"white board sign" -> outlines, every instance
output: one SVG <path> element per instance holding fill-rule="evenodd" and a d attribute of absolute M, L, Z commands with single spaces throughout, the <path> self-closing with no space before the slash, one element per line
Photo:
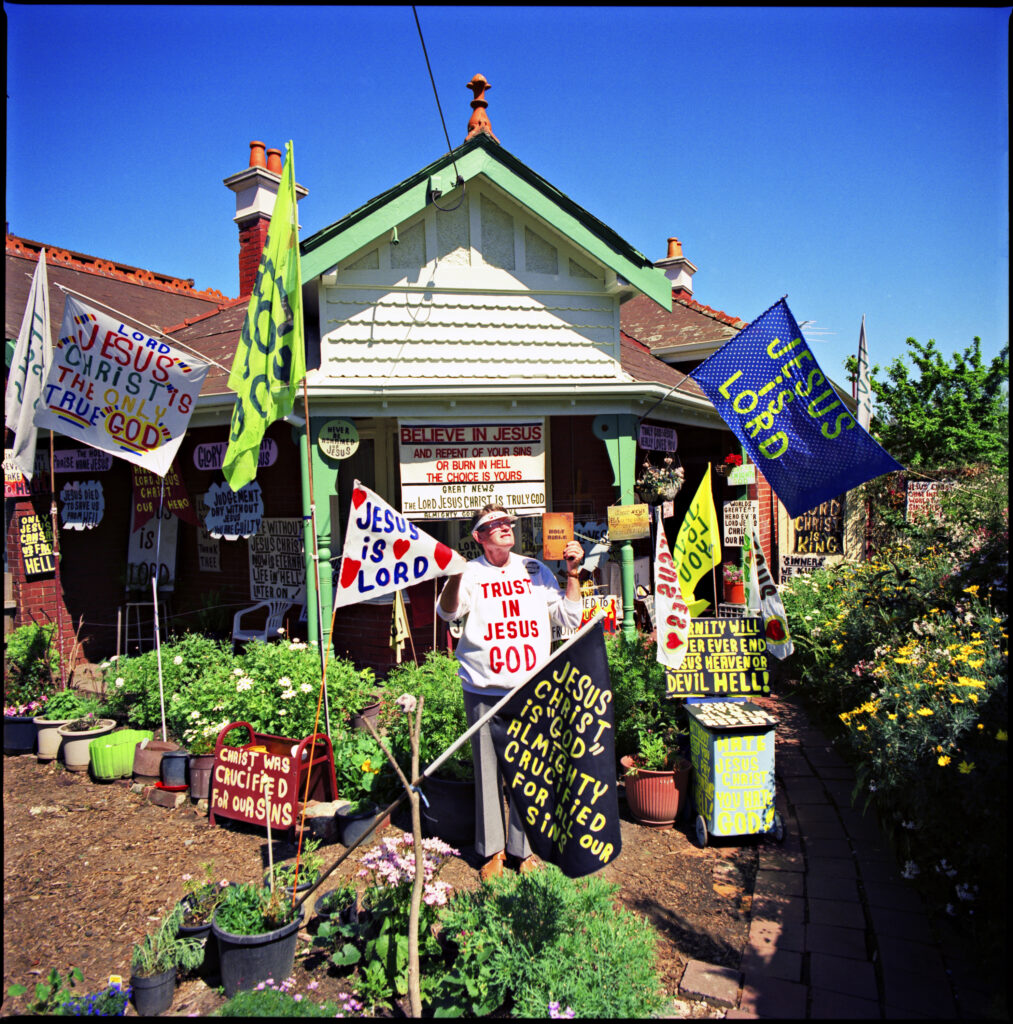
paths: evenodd
<path fill-rule="evenodd" d="M 746 500 L 724 502 L 723 507 L 723 544 L 727 546 L 742 546 L 742 540 L 751 520 L 759 530 L 759 521 L 758 502 Z"/>
<path fill-rule="evenodd" d="M 137 530 L 133 529 L 135 510 L 132 506 L 127 558 L 127 588 L 145 590 L 150 595 L 152 577 L 157 575 L 159 591 L 172 591 L 174 587 L 178 526 L 179 520 L 167 506 L 163 506 Z"/>
<path fill-rule="evenodd" d="M 255 601 L 272 600 L 288 600 L 293 603 L 306 604 L 303 522 L 301 518 L 262 518 L 258 533 L 248 540 L 251 599 Z"/>
<path fill-rule="evenodd" d="M 60 491 L 60 513 L 64 529 L 84 530 L 94 528 L 101 522 L 104 512 L 104 494 L 101 482 L 97 480 L 74 480 L 66 483 Z"/>
<path fill-rule="evenodd" d="M 402 495 L 402 514 L 409 519 L 467 519 L 488 503 L 500 504 L 517 515 L 546 512 L 545 455 L 545 419 L 520 421 L 475 422 L 445 421 L 399 421 L 399 455 Z"/>

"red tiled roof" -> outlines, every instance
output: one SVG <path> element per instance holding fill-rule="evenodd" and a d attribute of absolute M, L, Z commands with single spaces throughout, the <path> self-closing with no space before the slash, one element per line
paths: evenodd
<path fill-rule="evenodd" d="M 712 344 L 716 348 L 747 326 L 747 322 L 688 298 L 672 294 L 672 312 L 666 311 L 645 295 L 638 295 L 623 304 L 620 311 L 622 330 L 652 349 L 689 345 Z"/>
<path fill-rule="evenodd" d="M 706 397 L 698 385 L 684 374 L 651 354 L 650 348 L 620 330 L 620 356 L 622 368 L 637 380 L 656 382 L 669 387 L 679 386 L 680 392 L 699 397 Z"/>
<path fill-rule="evenodd" d="M 250 300 L 248 296 L 232 300 L 210 312 L 187 320 L 182 323 L 165 329 L 172 342 L 195 352 L 212 362 L 201 389 L 202 397 L 229 393 L 227 382 Z"/>

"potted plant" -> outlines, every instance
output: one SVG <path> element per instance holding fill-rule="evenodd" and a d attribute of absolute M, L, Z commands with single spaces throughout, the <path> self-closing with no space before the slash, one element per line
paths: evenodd
<path fill-rule="evenodd" d="M 214 912 L 224 896 L 225 890 L 229 884 L 226 879 L 217 880 L 213 862 L 201 862 L 199 875 L 187 874 L 183 875 L 183 896 L 177 905 L 182 914 L 178 932 L 183 937 L 203 939 L 209 935 Z"/>
<path fill-rule="evenodd" d="M 64 738 L 58 733 L 61 727 L 80 717 L 97 711 L 101 705 L 96 698 L 87 698 L 70 689 L 66 689 L 49 698 L 41 715 L 37 715 L 33 720 L 36 728 L 37 757 L 40 762 L 48 762 L 54 760 L 60 751 Z"/>
<path fill-rule="evenodd" d="M 642 465 L 642 471 L 636 482 L 636 489 L 641 499 L 648 504 L 657 504 L 662 501 L 673 500 L 680 490 L 684 482 L 684 469 L 680 466 L 674 466 L 672 456 L 665 456 L 662 467 L 655 467 L 647 458 Z"/>
<path fill-rule="evenodd" d="M 5 754 L 16 754 L 31 753 L 35 750 L 37 730 L 33 718 L 42 714 L 46 701 L 46 695 L 40 695 L 40 698 L 17 704 L 5 704 L 3 714 L 3 749 Z"/>
<path fill-rule="evenodd" d="M 18 628 L 5 638 L 4 725 L 4 753 L 31 753 L 36 743 L 36 730 L 34 718 L 43 714 L 45 702 L 55 689 L 53 677 L 54 667 L 58 667 L 58 655 L 51 643 L 54 626 L 41 627 L 33 623 Z"/>
<path fill-rule="evenodd" d="M 198 939 L 181 937 L 178 930 L 183 917 L 183 910 L 178 904 L 163 920 L 156 931 L 134 945 L 131 958 L 131 984 L 134 1006 L 140 1016 L 159 1015 L 169 1008 L 172 1002 L 178 968 L 190 969 L 200 965 L 204 957 L 203 945 Z"/>
<path fill-rule="evenodd" d="M 732 563 L 724 563 L 722 567 L 725 600 L 730 603 L 737 604 L 745 604 L 745 593 L 743 571 L 741 567 Z"/>
<path fill-rule="evenodd" d="M 388 692 L 402 694 L 397 699 L 383 698 L 380 718 L 381 726 L 386 729 L 386 741 L 403 771 L 410 772 L 411 750 L 408 715 L 402 703 L 405 699 L 424 697 L 419 753 L 419 766 L 428 766 L 468 730 L 462 689 L 455 658 L 433 650 L 419 666 L 409 662 L 390 672 L 386 686 Z M 475 809 L 475 777 L 470 743 L 463 743 L 440 767 L 435 775 L 427 778 L 421 788 L 426 797 L 421 810 L 424 835 L 438 837 L 450 843 L 470 843 L 474 841 Z"/>
<path fill-rule="evenodd" d="M 358 669 L 349 661 L 336 659 L 328 665 L 327 682 L 329 700 L 332 707 L 340 710 L 351 722 L 353 728 L 365 731 L 366 727 L 364 719 L 368 718 L 375 721 L 380 712 L 380 698 L 378 694 L 375 674 L 371 668 Z"/>
<path fill-rule="evenodd" d="M 380 806 L 386 805 L 392 798 L 396 783 L 392 769 L 378 743 L 369 732 L 341 727 L 332 731 L 332 747 L 338 796 L 345 802 L 335 814 L 339 842 L 346 847 L 352 844 L 376 815 Z"/>
<path fill-rule="evenodd" d="M 114 719 L 98 717 L 95 712 L 89 712 L 68 722 L 58 728 L 58 734 L 62 737 L 64 762 L 68 770 L 78 772 L 87 771 L 91 760 L 90 753 L 91 742 L 112 732 L 117 727 Z"/>
<path fill-rule="evenodd" d="M 315 912 L 318 916 L 326 918 L 337 916 L 342 923 L 356 923 L 358 919 L 357 908 L 357 888 L 352 882 L 346 882 L 318 897 L 314 906 Z"/>
<path fill-rule="evenodd" d="M 302 907 L 293 917 L 291 895 L 285 895 L 279 887 L 272 893 L 269 887 L 248 883 L 228 887 L 212 918 L 212 933 L 217 942 L 222 982 L 226 996 L 230 998 L 238 991 L 252 988 L 269 978 L 286 978 L 291 974 L 299 928 L 303 917 Z"/>
<path fill-rule="evenodd" d="M 723 462 L 714 464 L 714 472 L 721 477 L 728 477 L 734 468 L 742 465 L 743 461 L 741 455 L 733 453 L 725 456 Z"/>
<path fill-rule="evenodd" d="M 96 780 L 110 781 L 131 775 L 136 746 L 139 742 L 152 739 L 154 733 L 150 730 L 125 729 L 113 732 L 96 742 L 92 742 L 89 747 L 92 773 Z"/>
<path fill-rule="evenodd" d="M 681 808 L 685 807 L 688 794 L 691 764 L 681 751 L 679 730 L 672 725 L 660 724 L 654 728 L 642 728 L 637 754 L 623 756 L 620 762 L 625 771 L 623 777 L 626 799 L 632 816 L 637 823 L 656 828 L 668 828 L 672 826 Z"/>
<path fill-rule="evenodd" d="M 196 731 L 192 739 L 184 733 L 184 739 L 188 742 L 189 752 L 189 766 L 190 794 L 193 799 L 209 799 L 211 780 L 215 760 L 214 751 L 218 731 L 215 725 Z"/>
<path fill-rule="evenodd" d="M 294 888 L 296 892 L 303 892 L 312 886 L 324 865 L 324 857 L 318 850 L 321 844 L 321 839 L 309 839 L 304 841 L 299 861 L 298 885 L 296 885 L 296 865 L 294 861 L 273 865 L 274 888 L 282 890 L 290 898 Z M 271 869 L 264 874 L 265 885 L 271 885 Z"/>

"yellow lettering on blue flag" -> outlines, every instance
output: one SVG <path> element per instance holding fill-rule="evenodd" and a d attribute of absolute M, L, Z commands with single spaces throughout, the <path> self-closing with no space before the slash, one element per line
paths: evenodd
<path fill-rule="evenodd" d="M 290 141 L 266 241 L 228 383 L 237 396 L 232 415 L 229 443 L 222 470 L 232 490 L 237 491 L 255 479 L 260 444 L 268 425 L 292 412 L 299 384 L 306 372 L 294 166 Z"/>

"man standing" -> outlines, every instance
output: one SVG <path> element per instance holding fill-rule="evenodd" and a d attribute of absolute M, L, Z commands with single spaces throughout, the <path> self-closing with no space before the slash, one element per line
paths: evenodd
<path fill-rule="evenodd" d="M 500 505 L 487 505 L 476 516 L 471 532 L 484 554 L 468 563 L 463 573 L 449 577 L 436 608 L 445 621 L 466 617 L 464 631 L 456 649 L 469 727 L 509 693 L 527 680 L 535 669 L 550 659 L 552 622 L 571 629 L 579 624 L 582 613 L 578 567 L 584 555 L 579 541 L 571 540 L 564 550 L 567 572 L 565 595 L 549 568 L 538 560 L 513 554 L 515 517 Z M 518 870 L 525 873 L 538 867 L 512 800 L 507 835 L 502 796 L 503 784 L 488 723 L 471 738 L 476 778 L 476 852 L 487 860 L 481 870 L 482 880 L 501 875 L 508 854 L 519 862 Z"/>

